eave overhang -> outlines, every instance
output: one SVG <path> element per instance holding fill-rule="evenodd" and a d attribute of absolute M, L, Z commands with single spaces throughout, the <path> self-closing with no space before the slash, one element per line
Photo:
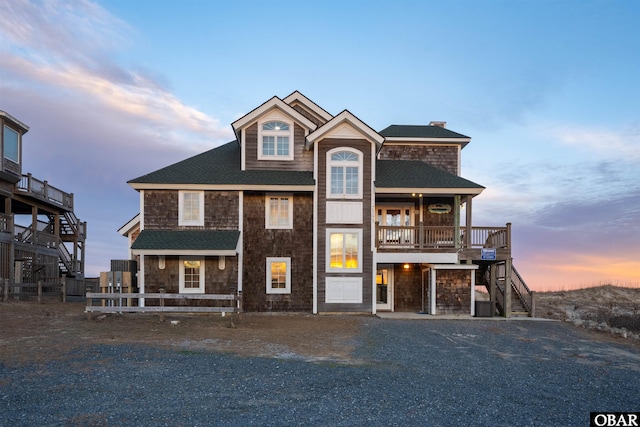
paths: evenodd
<path fill-rule="evenodd" d="M 471 140 L 471 138 L 425 138 L 403 137 L 385 137 L 385 143 L 395 143 L 405 145 L 422 145 L 426 144 L 433 145 L 460 145 L 463 149 Z"/>
<path fill-rule="evenodd" d="M 26 134 L 29 130 L 29 126 L 28 126 L 19 120 L 8 113 L 2 110 L 0 110 L 0 116 L 11 122 L 22 130 L 22 134 Z"/>
<path fill-rule="evenodd" d="M 126 237 L 136 226 L 139 226 L 140 220 L 140 215 L 139 213 L 117 230 L 119 234 Z"/>
<path fill-rule="evenodd" d="M 128 183 L 132 188 L 138 190 L 207 190 L 230 191 L 283 191 L 300 192 L 315 191 L 315 185 L 294 185 L 258 184 L 169 184 L 147 183 Z"/>
<path fill-rule="evenodd" d="M 383 187 L 381 188 L 375 187 L 375 194 L 414 194 L 431 195 L 435 194 L 440 195 L 473 195 L 473 196 L 481 194 L 485 188 L 437 188 L 417 187 L 411 188 L 397 187 L 393 188 L 389 187 Z"/>

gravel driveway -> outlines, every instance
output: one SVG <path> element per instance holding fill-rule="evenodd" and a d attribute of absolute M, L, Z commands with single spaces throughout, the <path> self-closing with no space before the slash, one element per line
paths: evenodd
<path fill-rule="evenodd" d="M 284 351 L 279 358 L 245 357 L 207 351 L 161 349 L 140 345 L 86 345 L 70 358 L 39 364 L 16 366 L 0 365 L 0 425 L 11 426 L 81 425 L 86 426 L 201 426 L 220 425 L 325 426 L 390 425 L 451 426 L 455 425 L 528 426 L 588 426 L 590 411 L 640 411 L 640 347 L 612 341 L 559 322 L 433 320 L 429 321 L 387 320 L 366 317 L 355 339 L 352 363 L 310 360 Z"/>

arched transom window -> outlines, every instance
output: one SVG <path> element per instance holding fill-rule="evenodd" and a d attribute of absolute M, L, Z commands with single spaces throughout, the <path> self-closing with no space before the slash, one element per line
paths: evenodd
<path fill-rule="evenodd" d="M 362 198 L 362 154 L 356 150 L 334 149 L 327 154 L 327 159 L 328 197 L 333 198 Z"/>
<path fill-rule="evenodd" d="M 258 159 L 293 160 L 293 151 L 291 145 L 292 140 L 291 127 L 288 123 L 280 121 L 269 121 L 262 124 L 260 129 L 261 143 L 258 153 Z"/>

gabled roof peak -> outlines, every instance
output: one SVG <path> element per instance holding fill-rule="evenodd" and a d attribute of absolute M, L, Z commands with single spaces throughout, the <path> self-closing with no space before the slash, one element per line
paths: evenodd
<path fill-rule="evenodd" d="M 376 143 L 378 150 L 384 142 L 384 137 L 382 136 L 346 109 L 345 109 L 325 124 L 307 136 L 307 148 L 309 148 L 318 140 L 329 133 L 332 130 L 345 123 L 348 123 L 364 135 Z"/>
<path fill-rule="evenodd" d="M 316 129 L 316 125 L 282 100 L 276 96 L 274 96 L 268 100 L 231 124 L 239 142 L 241 139 L 238 133 L 239 129 L 249 124 L 263 114 L 274 108 L 276 108 L 282 111 L 293 119 L 301 123 L 312 131 Z"/>
<path fill-rule="evenodd" d="M 294 104 L 296 101 L 303 105 L 325 121 L 329 121 L 333 116 L 325 110 L 298 91 L 297 90 L 292 93 L 283 99 L 284 102 L 290 105 Z"/>

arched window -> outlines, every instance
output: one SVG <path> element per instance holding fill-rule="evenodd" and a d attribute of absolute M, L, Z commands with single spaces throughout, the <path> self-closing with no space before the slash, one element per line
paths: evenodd
<path fill-rule="evenodd" d="M 262 124 L 260 128 L 260 138 L 261 143 L 258 152 L 258 159 L 293 160 L 293 151 L 291 145 L 292 139 L 291 130 L 291 126 L 287 123 L 280 121 L 270 121 Z"/>
<path fill-rule="evenodd" d="M 327 198 L 362 198 L 362 153 L 356 150 L 341 148 L 330 150 L 327 154 Z"/>

